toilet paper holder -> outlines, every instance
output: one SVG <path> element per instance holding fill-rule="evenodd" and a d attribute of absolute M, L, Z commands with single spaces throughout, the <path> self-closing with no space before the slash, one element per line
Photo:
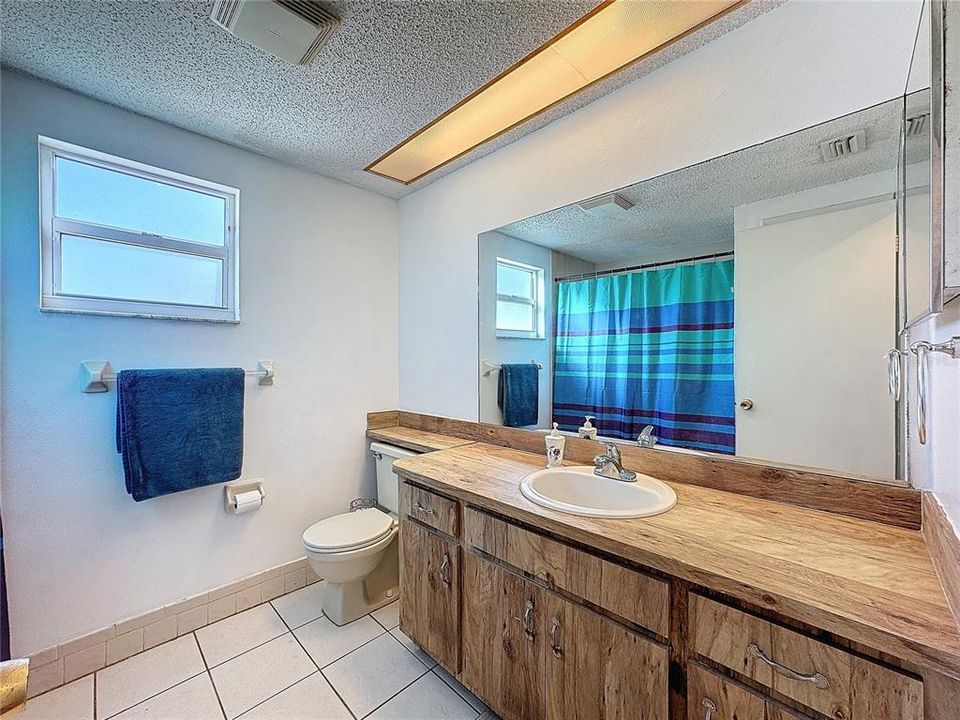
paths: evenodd
<path fill-rule="evenodd" d="M 246 493 L 254 491 L 259 492 L 261 504 L 265 496 L 262 479 L 252 479 L 232 482 L 224 486 L 225 502 L 225 509 L 227 513 L 233 514 L 237 514 L 237 496 L 242 493 Z"/>

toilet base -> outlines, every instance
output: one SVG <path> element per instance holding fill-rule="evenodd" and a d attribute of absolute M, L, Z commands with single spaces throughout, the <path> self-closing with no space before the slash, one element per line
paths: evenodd
<path fill-rule="evenodd" d="M 341 583 L 326 582 L 322 604 L 324 613 L 330 621 L 339 626 L 354 621 L 365 615 L 398 599 L 399 595 L 399 570 L 398 543 L 396 537 L 388 548 L 378 566 L 363 580 Z"/>

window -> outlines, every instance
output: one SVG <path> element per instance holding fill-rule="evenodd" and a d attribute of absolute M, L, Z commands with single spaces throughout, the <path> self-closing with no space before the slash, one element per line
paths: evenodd
<path fill-rule="evenodd" d="M 543 304 L 544 290 L 543 269 L 501 258 L 497 258 L 497 293 L 496 326 L 498 336 L 533 339 L 544 339 L 544 309 Z"/>
<path fill-rule="evenodd" d="M 42 137 L 39 141 L 41 192 L 41 310 L 229 322 L 239 322 L 238 289 L 238 214 L 239 190 Z"/>

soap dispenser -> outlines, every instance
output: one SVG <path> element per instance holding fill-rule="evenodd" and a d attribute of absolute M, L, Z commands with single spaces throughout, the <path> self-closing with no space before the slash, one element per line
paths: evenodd
<path fill-rule="evenodd" d="M 552 468 L 561 466 L 564 452 L 565 438 L 558 430 L 558 423 L 553 423 L 553 431 L 545 437 L 546 450 L 547 456 L 547 467 Z"/>
<path fill-rule="evenodd" d="M 579 437 L 582 438 L 592 440 L 596 440 L 597 436 L 597 428 L 593 426 L 591 421 L 596 418 L 594 416 L 585 416 L 585 423 L 579 428 L 578 433 Z"/>

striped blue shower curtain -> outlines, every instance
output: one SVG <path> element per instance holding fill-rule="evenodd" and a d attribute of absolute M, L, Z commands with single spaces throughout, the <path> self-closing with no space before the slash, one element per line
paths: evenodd
<path fill-rule="evenodd" d="M 601 436 L 636 439 L 645 425 L 652 425 L 661 444 L 733 454 L 735 450 L 733 351 L 734 336 L 733 259 L 683 265 L 560 283 L 558 289 L 553 408 L 553 420 L 564 430 L 576 430 L 585 415 L 594 415 Z"/>

